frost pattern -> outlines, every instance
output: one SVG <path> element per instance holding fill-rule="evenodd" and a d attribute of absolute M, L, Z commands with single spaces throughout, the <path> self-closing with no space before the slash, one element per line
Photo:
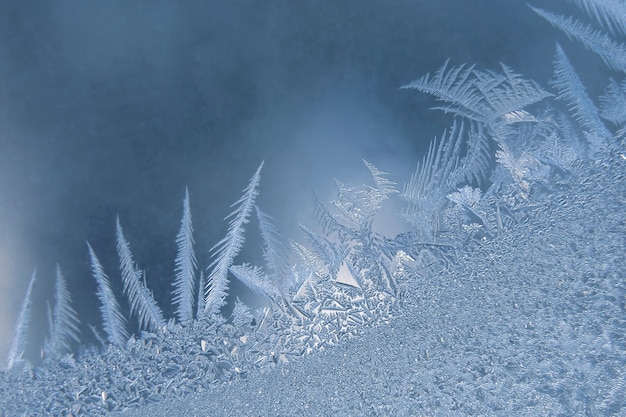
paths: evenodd
<path fill-rule="evenodd" d="M 358 414 L 420 415 L 620 415 L 626 410 L 624 279 L 624 190 L 626 186 L 626 146 L 624 129 L 613 133 L 600 117 L 622 127 L 623 82 L 611 81 L 597 109 L 561 47 L 557 46 L 554 81 L 557 98 L 503 65 L 500 72 L 474 70 L 474 66 L 443 67 L 433 75 L 427 74 L 404 87 L 435 96 L 443 102 L 439 109 L 452 114 L 453 124 L 430 149 L 400 193 L 387 174 L 365 160 L 371 184 L 349 185 L 337 181 L 337 196 L 327 204 L 314 199 L 318 225 L 301 225 L 302 241 L 285 241 L 272 217 L 254 205 L 260 190 L 260 165 L 234 207 L 226 237 L 214 246 L 207 277 L 201 268 L 197 279 L 189 194 L 185 193 L 173 282 L 175 314 L 168 322 L 143 283 L 118 220 L 116 229 L 121 275 L 131 312 L 139 318 L 140 334 L 128 335 L 126 316 L 92 247 L 87 245 L 97 286 L 104 337 L 90 324 L 102 347 L 83 346 L 73 351 L 77 321 L 59 267 L 54 313 L 50 313 L 50 338 L 43 363 L 35 367 L 22 355 L 27 345 L 34 273 L 26 293 L 6 371 L 0 372 L 0 408 L 6 415 L 97 415 L 212 388 L 215 383 L 249 377 L 317 351 L 340 352 L 352 345 L 341 342 L 371 329 L 393 335 L 392 339 L 364 338 L 353 341 L 370 347 L 359 354 L 337 359 L 363 367 L 369 377 L 350 386 L 372 385 L 369 396 L 349 396 L 335 409 L 333 393 L 311 400 L 339 412 L 353 402 Z M 626 61 L 622 45 L 605 41 L 609 34 L 583 25 L 572 19 L 533 9 L 547 20 L 601 55 L 611 69 Z M 614 37 L 623 35 L 622 17 L 612 14 L 624 8 L 619 1 L 571 0 Z M 372 226 L 386 201 L 399 197 L 407 204 L 400 214 L 407 222 L 406 231 L 395 236 L 380 235 Z M 234 264 L 245 242 L 244 231 L 262 236 L 265 265 Z M 236 278 L 263 300 L 257 307 L 236 300 L 231 314 L 225 317 L 228 282 Z M 392 384 L 378 384 L 383 368 L 396 377 Z M 242 394 L 228 399 L 231 413 L 234 404 L 252 399 Z M 331 377 L 317 389 L 341 389 Z M 254 209 L 260 230 L 247 230 Z M 287 409 L 279 412 L 305 414 L 305 410 Z M 368 357 L 368 365 L 356 363 Z M 284 405 L 276 402 L 275 413 Z"/>
<path fill-rule="evenodd" d="M 185 323 L 193 319 L 193 313 L 197 263 L 194 248 L 193 228 L 192 223 L 190 206 L 189 193 L 186 188 L 183 204 L 183 216 L 181 220 L 181 226 L 176 239 L 178 249 L 178 253 L 175 262 L 175 280 L 173 284 L 174 288 L 173 294 L 174 296 L 173 303 L 177 305 L 176 313 L 180 322 Z M 201 289 L 198 293 L 202 293 Z"/>
<path fill-rule="evenodd" d="M 56 304 L 50 318 L 50 339 L 45 343 L 44 350 L 45 355 L 58 358 L 71 351 L 71 344 L 74 342 L 80 342 L 79 320 L 76 312 L 71 305 L 70 294 L 67 288 L 64 276 L 59 265 L 57 265 L 56 275 L 55 296 Z"/>

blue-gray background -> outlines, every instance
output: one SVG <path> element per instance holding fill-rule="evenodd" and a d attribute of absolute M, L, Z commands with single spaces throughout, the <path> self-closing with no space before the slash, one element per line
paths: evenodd
<path fill-rule="evenodd" d="M 60 262 L 83 323 L 99 323 L 85 240 L 93 245 L 114 283 L 118 282 L 113 223 L 119 213 L 137 262 L 147 271 L 148 283 L 160 305 L 169 313 L 171 280 L 185 185 L 190 191 L 199 262 L 203 267 L 209 264 L 208 249 L 224 235 L 227 224 L 222 220 L 260 162 L 265 159 L 259 204 L 278 220 L 287 237 L 296 238 L 296 224 L 310 222 L 311 190 L 327 200 L 335 177 L 348 183 L 367 180 L 361 158 L 367 159 L 402 183 L 414 168 L 431 139 L 442 132 L 450 119 L 428 111 L 432 99 L 397 87 L 439 67 L 450 56 L 453 64 L 476 63 L 480 68 L 496 69 L 500 61 L 545 85 L 550 76 L 550 63 L 557 35 L 521 1 L 497 0 L 283 1 L 54 1 L 16 2 L 0 1 L 0 303 L 0 352 L 4 356 L 30 273 L 37 265 L 39 281 L 35 290 L 35 321 L 44 323 L 45 299 L 52 293 L 55 262 Z M 258 240 L 253 237 L 243 259 L 259 261 Z"/>

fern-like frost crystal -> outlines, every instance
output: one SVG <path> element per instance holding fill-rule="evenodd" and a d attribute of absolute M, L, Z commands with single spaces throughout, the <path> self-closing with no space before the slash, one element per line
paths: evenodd
<path fill-rule="evenodd" d="M 32 273 L 16 324 L 14 336 L 10 348 L 7 361 L 7 368 L 10 369 L 14 366 L 16 362 L 20 360 L 27 344 L 29 327 L 31 318 L 32 298 L 32 288 L 37 276 L 36 269 Z"/>
<path fill-rule="evenodd" d="M 619 84 L 612 79 L 606 88 L 604 94 L 600 97 L 601 109 L 600 115 L 605 119 L 615 124 L 620 125 L 626 123 L 626 80 L 623 80 L 621 84 Z"/>
<path fill-rule="evenodd" d="M 278 293 L 277 289 L 271 284 L 263 273 L 260 268 L 251 266 L 247 264 L 243 264 L 241 265 L 234 265 L 229 268 L 230 272 L 241 282 L 247 286 L 251 290 L 257 294 L 265 296 L 273 300 Z"/>
<path fill-rule="evenodd" d="M 243 195 L 233 206 L 237 207 L 227 218 L 233 218 L 229 223 L 229 228 L 226 236 L 211 249 L 213 261 L 209 267 L 211 270 L 207 278 L 207 287 L 205 297 L 205 311 L 209 316 L 214 313 L 218 313 L 221 308 L 225 303 L 228 287 L 228 272 L 235 258 L 241 249 L 245 240 L 244 233 L 245 229 L 244 227 L 249 221 L 249 217 L 254 207 L 255 200 L 258 194 L 258 188 L 260 181 L 260 173 L 264 163 L 261 163 L 248 185 L 243 191 Z"/>
<path fill-rule="evenodd" d="M 434 108 L 450 113 L 487 125 L 492 125 L 499 118 L 509 113 L 519 111 L 530 105 L 540 101 L 550 95 L 534 82 L 524 79 L 507 66 L 502 64 L 503 73 L 474 70 L 474 66 L 467 67 L 463 65 L 449 68 L 447 60 L 442 67 L 432 76 L 428 74 L 402 87 L 417 90 L 434 96 L 446 104 Z"/>
<path fill-rule="evenodd" d="M 128 296 L 131 313 L 137 316 L 140 328 L 144 328 L 150 331 L 154 331 L 164 326 L 165 321 L 161 310 L 156 303 L 152 295 L 140 280 L 142 273 L 136 266 L 133 260 L 130 246 L 125 237 L 118 216 L 116 224 L 117 248 L 120 261 L 120 267 L 124 288 L 124 293 Z"/>
<path fill-rule="evenodd" d="M 621 0 L 567 0 L 571 3 L 573 3 L 583 10 L 603 27 L 615 34 L 626 35 L 626 4 Z"/>
<path fill-rule="evenodd" d="M 577 40 L 583 44 L 589 50 L 597 54 L 602 58 L 606 65 L 616 70 L 626 72 L 626 45 L 616 41 L 604 33 L 594 29 L 577 20 L 533 7 L 532 9 L 555 27 L 563 31 L 569 37 Z"/>
<path fill-rule="evenodd" d="M 288 283 L 290 274 L 290 268 L 288 258 L 288 251 L 281 239 L 281 234 L 276 224 L 276 220 L 264 212 L 256 205 L 256 212 L 259 223 L 259 228 L 265 244 L 263 253 L 267 268 L 274 277 L 275 284 L 280 291 L 284 290 Z"/>
<path fill-rule="evenodd" d="M 71 305 L 71 297 L 66 285 L 65 279 L 59 265 L 57 265 L 56 274 L 55 299 L 56 303 L 54 309 L 50 331 L 50 339 L 45 350 L 47 354 L 56 357 L 61 357 L 64 353 L 71 352 L 71 342 L 79 342 L 79 338 L 80 332 L 78 327 L 79 323 L 78 315 Z"/>
<path fill-rule="evenodd" d="M 126 319 L 122 313 L 120 306 L 111 288 L 110 281 L 94 251 L 88 242 L 87 242 L 91 263 L 93 276 L 98 285 L 97 295 L 101 304 L 100 310 L 104 329 L 107 335 L 108 342 L 123 348 L 129 336 L 126 327 Z"/>
<path fill-rule="evenodd" d="M 174 293 L 173 303 L 177 305 L 176 314 L 181 323 L 185 323 L 193 320 L 195 286 L 196 282 L 196 278 L 195 274 L 197 265 L 194 247 L 193 231 L 188 190 L 186 188 L 183 204 L 183 216 L 181 220 L 181 225 L 176 240 L 178 251 L 175 263 L 175 269 Z"/>
<path fill-rule="evenodd" d="M 565 101 L 579 125 L 588 132 L 587 138 L 590 146 L 590 150 L 592 154 L 597 151 L 600 145 L 603 140 L 612 137 L 611 133 L 607 130 L 600 118 L 598 109 L 593 102 L 588 96 L 583 85 L 562 48 L 557 43 L 555 62 L 555 74 L 552 84 L 559 92 L 557 99 Z"/>

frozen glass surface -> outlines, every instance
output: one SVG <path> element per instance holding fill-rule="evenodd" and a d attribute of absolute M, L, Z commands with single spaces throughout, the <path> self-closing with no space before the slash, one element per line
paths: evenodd
<path fill-rule="evenodd" d="M 583 0 L 537 3 L 445 0 L 378 2 L 155 2 L 90 4 L 67 1 L 51 5 L 3 5 L 0 19 L 2 151 L 2 282 L 4 293 L 1 347 L 7 359 L 0 373 L 0 415 L 146 415 L 410 416 L 515 415 L 624 415 L 626 411 L 626 75 L 626 2 Z"/>

